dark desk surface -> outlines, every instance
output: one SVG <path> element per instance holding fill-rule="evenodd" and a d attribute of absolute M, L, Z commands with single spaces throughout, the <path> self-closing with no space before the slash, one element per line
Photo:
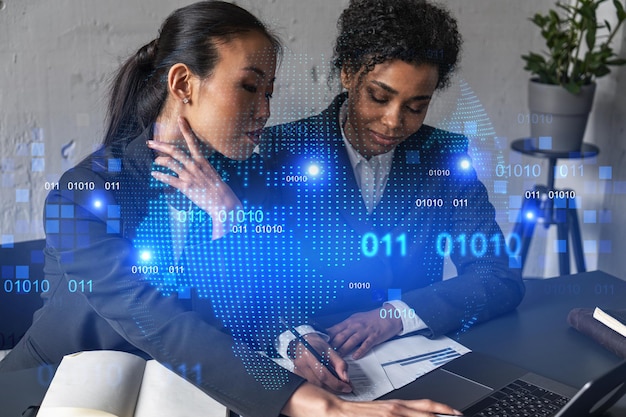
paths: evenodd
<path fill-rule="evenodd" d="M 620 363 L 621 359 L 592 340 L 569 326 L 566 319 L 570 309 L 578 307 L 592 308 L 599 306 L 610 308 L 626 308 L 626 282 L 602 272 L 594 271 L 550 279 L 526 280 L 526 296 L 516 311 L 481 325 L 459 336 L 457 340 L 471 349 L 490 354 L 572 386 L 580 387 L 592 377 L 600 374 Z"/>
<path fill-rule="evenodd" d="M 593 340 L 570 327 L 565 319 L 572 308 L 581 307 L 593 308 L 599 306 L 610 308 L 626 308 L 626 282 L 602 272 L 594 271 L 549 279 L 526 280 L 526 296 L 517 310 L 477 326 L 464 333 L 447 335 L 474 351 L 486 353 L 545 376 L 577 388 L 581 387 L 588 381 L 602 374 L 620 363 L 621 359 L 602 347 Z M 612 409 L 610 415 L 614 417 L 626 417 L 626 398 L 622 398 Z M 400 390 L 408 390 L 400 396 L 408 395 L 410 384 Z"/>
<path fill-rule="evenodd" d="M 525 298 L 516 311 L 472 328 L 466 332 L 448 335 L 473 350 L 489 354 L 527 369 L 575 387 L 581 387 L 586 382 L 618 364 L 621 360 L 586 336 L 569 327 L 566 321 L 567 314 L 573 308 L 602 306 L 608 308 L 626 307 L 626 282 L 602 272 L 595 271 L 550 279 L 526 280 L 527 290 Z M 0 374 L 0 415 L 9 417 L 18 416 L 29 405 L 41 400 L 51 376 L 47 368 Z M 626 417 L 626 397 L 622 399 L 611 411 L 611 417 Z M 411 389 L 410 384 L 400 391 Z"/>

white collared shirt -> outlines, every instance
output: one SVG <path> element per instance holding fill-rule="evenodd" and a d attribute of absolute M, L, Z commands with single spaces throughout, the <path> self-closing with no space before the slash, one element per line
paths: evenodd
<path fill-rule="evenodd" d="M 389 176 L 395 150 L 395 146 L 390 152 L 374 156 L 368 160 L 361 155 L 350 143 L 347 138 L 344 131 L 344 125 L 347 119 L 348 99 L 341 106 L 339 117 L 342 136 L 355 176 L 356 181 L 361 191 L 361 194 L 369 215 L 373 211 L 380 201 L 384 192 Z M 401 314 L 403 329 L 398 335 L 404 335 L 419 330 L 426 329 L 427 325 L 417 315 Z M 401 311 L 409 311 L 410 307 L 405 303 L 399 300 L 394 300 L 383 303 L 388 304 Z"/>
<path fill-rule="evenodd" d="M 374 156 L 368 160 L 364 157 L 351 145 L 346 136 L 343 127 L 347 118 L 347 106 L 348 100 L 346 100 L 341 107 L 339 116 L 342 136 L 346 149 L 355 177 L 356 182 L 359 187 L 361 195 L 367 210 L 370 215 L 380 201 L 386 187 L 393 159 L 395 148 L 386 153 Z"/>
<path fill-rule="evenodd" d="M 339 115 L 339 120 L 342 136 L 349 159 L 354 172 L 355 178 L 368 213 L 370 215 L 382 198 L 389 176 L 394 154 L 395 148 L 385 154 L 377 155 L 367 160 L 351 145 L 346 136 L 343 127 L 347 119 L 348 99 L 342 105 Z M 428 328 L 423 320 L 416 315 L 408 314 L 401 314 L 403 329 L 398 335 L 403 335 Z M 275 346 L 278 352 L 283 358 L 288 359 L 287 351 L 289 344 L 296 337 L 288 331 L 280 335 L 275 342 Z M 399 300 L 390 300 L 382 305 L 390 305 L 401 311 L 409 311 L 410 307 L 405 303 Z M 315 332 L 328 340 L 327 336 L 307 325 L 298 326 L 299 333 L 303 335 Z"/>

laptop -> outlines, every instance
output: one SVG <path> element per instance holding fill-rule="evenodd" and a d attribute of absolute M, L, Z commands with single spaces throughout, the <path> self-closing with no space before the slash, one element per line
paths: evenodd
<path fill-rule="evenodd" d="M 531 372 L 491 356 L 475 352 L 470 352 L 419 378 L 408 386 L 385 395 L 380 399 L 414 399 L 417 391 L 421 398 L 427 398 L 447 404 L 461 411 L 468 417 L 507 417 L 511 416 L 546 417 L 575 417 L 600 416 L 626 393 L 626 361 L 594 380 L 587 383 L 579 390 L 556 381 Z"/>

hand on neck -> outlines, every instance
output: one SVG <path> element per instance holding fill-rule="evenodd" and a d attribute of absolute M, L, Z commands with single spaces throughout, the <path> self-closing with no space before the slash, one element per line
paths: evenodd
<path fill-rule="evenodd" d="M 180 148 L 185 150 L 186 153 L 189 153 L 188 147 L 178 122 L 179 114 L 171 114 L 169 115 L 161 115 L 158 117 L 153 130 L 153 140 L 160 142 L 172 144 Z M 202 152 L 205 158 L 209 158 L 214 151 L 211 145 L 198 140 L 196 136 L 195 140 L 198 147 Z"/>

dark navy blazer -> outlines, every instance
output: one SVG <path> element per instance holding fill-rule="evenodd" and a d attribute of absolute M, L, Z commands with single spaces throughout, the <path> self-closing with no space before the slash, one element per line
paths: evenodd
<path fill-rule="evenodd" d="M 146 137 L 139 137 L 128 145 L 101 149 L 61 176 L 58 189 L 48 193 L 44 213 L 47 244 L 45 250 L 45 277 L 50 283 L 50 290 L 43 294 L 45 306 L 35 314 L 33 324 L 22 340 L 2 363 L 2 370 L 60 362 L 63 356 L 76 351 L 106 349 L 125 351 L 152 358 L 169 366 L 214 398 L 238 413 L 249 416 L 277 416 L 293 392 L 303 380 L 237 343 L 214 314 L 210 298 L 197 299 L 195 290 L 186 295 L 181 293 L 195 278 L 184 274 L 176 275 L 181 268 L 172 258 L 166 187 L 151 177 L 154 156 L 145 143 Z M 248 173 L 260 170 L 258 157 L 242 163 L 252 165 L 235 170 L 228 182 L 243 202 L 247 202 L 247 190 L 263 197 L 264 180 L 257 181 Z M 210 241 L 210 223 L 207 216 L 192 226 L 187 246 Z M 153 260 L 142 257 L 142 250 L 150 249 Z M 211 263 L 211 258 L 204 257 L 191 263 Z M 183 198 L 178 198 L 184 207 L 188 202 Z"/>
<path fill-rule="evenodd" d="M 524 288 L 514 251 L 505 246 L 505 238 L 495 220 L 495 209 L 489 202 L 487 192 L 471 166 L 463 168 L 462 161 L 471 162 L 467 152 L 467 138 L 425 125 L 395 149 L 390 174 L 382 200 L 371 214 L 367 214 L 343 141 L 339 124 L 339 108 L 348 95 L 344 94 L 337 97 L 328 108 L 316 116 L 266 129 L 264 154 L 270 156 L 290 192 L 294 206 L 305 210 L 298 221 L 311 263 L 340 284 L 335 296 L 327 302 L 318 315 L 317 322 L 327 326 L 353 313 L 381 307 L 383 301 L 400 297 L 428 326 L 427 336 L 436 336 L 465 329 L 474 324 L 514 309 L 523 298 Z M 457 269 L 458 277 L 442 281 L 444 255 L 449 255 Z M 310 175 L 312 164 L 320 171 L 317 175 Z"/>

